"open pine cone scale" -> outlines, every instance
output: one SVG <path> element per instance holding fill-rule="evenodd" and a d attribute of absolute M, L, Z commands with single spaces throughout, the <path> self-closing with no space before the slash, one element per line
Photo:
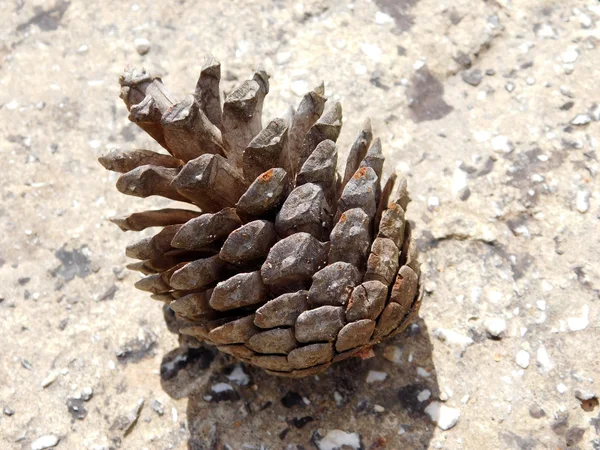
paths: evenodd
<path fill-rule="evenodd" d="M 353 356 L 366 356 L 372 346 L 401 331 L 416 318 L 421 301 L 420 273 L 417 252 L 405 214 L 410 199 L 405 180 L 398 181 L 395 173 L 382 183 L 384 159 L 380 139 L 373 139 L 370 122 L 366 120 L 349 152 L 343 176 L 337 173 L 337 141 L 342 125 L 342 108 L 338 102 L 326 109 L 323 84 L 304 96 L 298 107 L 263 126 L 261 119 L 263 103 L 269 88 L 268 75 L 260 70 L 220 102 L 220 64 L 209 56 L 201 71 L 194 95 L 177 102 L 159 79 L 142 70 L 127 70 L 121 77 L 121 95 L 133 121 L 157 141 L 169 154 L 143 150 L 113 150 L 98 159 L 105 168 L 122 174 L 116 184 L 121 193 L 141 197 L 156 195 L 191 205 L 189 209 L 172 208 L 140 212 L 112 220 L 124 231 L 163 227 L 160 232 L 127 247 L 126 255 L 139 261 L 127 266 L 146 275 L 135 286 L 168 305 L 170 327 L 185 345 L 214 344 L 221 351 L 280 376 L 300 377 L 323 372 L 334 362 Z"/>

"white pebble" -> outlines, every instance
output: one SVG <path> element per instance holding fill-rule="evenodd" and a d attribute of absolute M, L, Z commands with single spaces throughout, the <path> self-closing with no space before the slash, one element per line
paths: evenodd
<path fill-rule="evenodd" d="M 317 446 L 319 450 L 336 450 L 342 448 L 349 448 L 357 450 L 361 447 L 360 436 L 356 433 L 351 433 L 340 430 L 332 430 L 327 433 L 323 439 L 317 442 Z"/>
<path fill-rule="evenodd" d="M 512 142 L 505 136 L 500 135 L 495 137 L 491 140 L 491 144 L 492 148 L 495 152 L 507 154 L 512 152 L 514 149 Z"/>
<path fill-rule="evenodd" d="M 456 198 L 461 198 L 465 193 L 468 189 L 467 177 L 467 173 L 459 168 L 456 168 L 453 175 L 452 186 L 451 188 L 453 196 Z"/>
<path fill-rule="evenodd" d="M 530 355 L 527 351 L 523 350 L 519 350 L 519 351 L 516 356 L 515 360 L 517 365 L 524 369 L 528 368 L 528 367 L 530 363 Z"/>
<path fill-rule="evenodd" d="M 546 301 L 544 300 L 539 300 L 535 302 L 539 310 L 544 311 L 546 310 Z"/>
<path fill-rule="evenodd" d="M 45 436 L 41 437 L 34 441 L 31 445 L 31 450 L 41 450 L 50 448 L 54 447 L 58 444 L 59 440 L 58 436 L 50 435 Z"/>
<path fill-rule="evenodd" d="M 555 30 L 548 24 L 543 24 L 537 31 L 538 38 L 539 37 L 543 39 L 553 39 L 557 37 Z"/>
<path fill-rule="evenodd" d="M 567 390 L 567 386 L 562 383 L 559 383 L 556 387 L 557 391 L 561 394 L 564 394 Z"/>
<path fill-rule="evenodd" d="M 245 386 L 249 384 L 250 380 L 249 376 L 244 370 L 241 364 L 237 364 L 234 368 L 231 373 L 226 376 L 228 380 L 240 386 Z"/>
<path fill-rule="evenodd" d="M 220 382 L 222 383 L 217 383 L 211 386 L 211 392 L 216 394 L 227 391 L 233 391 L 233 387 L 229 384 Z"/>
<path fill-rule="evenodd" d="M 585 304 L 582 308 L 582 315 L 579 317 L 570 317 L 566 320 L 570 331 L 579 331 L 583 330 L 588 327 L 589 321 L 589 306 Z"/>
<path fill-rule="evenodd" d="M 41 384 L 42 388 L 45 388 L 49 386 L 55 382 L 60 374 L 59 371 L 52 371 L 42 380 Z"/>
<path fill-rule="evenodd" d="M 396 346 L 387 346 L 384 348 L 384 352 L 383 354 L 384 358 L 396 364 L 401 364 L 403 363 L 402 354 L 402 349 Z"/>
<path fill-rule="evenodd" d="M 574 98 L 574 96 L 572 92 L 569 87 L 565 85 L 561 85 L 559 89 L 561 94 L 569 98 Z"/>
<path fill-rule="evenodd" d="M 458 409 L 449 407 L 439 402 L 433 402 L 425 408 L 425 412 L 429 415 L 432 421 L 435 422 L 438 427 L 443 430 L 447 430 L 451 428 L 456 425 L 460 417 L 460 410 Z"/>
<path fill-rule="evenodd" d="M 568 64 L 573 63 L 577 60 L 579 54 L 576 47 L 572 46 L 560 55 L 563 62 Z"/>
<path fill-rule="evenodd" d="M 425 283 L 424 287 L 426 292 L 428 293 L 432 293 L 436 290 L 437 286 L 438 285 L 434 282 L 436 281 L 429 280 Z"/>
<path fill-rule="evenodd" d="M 134 44 L 135 48 L 138 53 L 138 54 L 143 55 L 147 54 L 150 50 L 151 46 L 151 44 L 149 40 L 144 38 L 139 38 L 135 39 Z"/>
<path fill-rule="evenodd" d="M 511 82 L 507 82 L 505 85 L 505 90 L 510 93 L 515 89 L 515 84 Z"/>
<path fill-rule="evenodd" d="M 553 368 L 553 364 L 547 351 L 544 345 L 540 345 L 537 351 L 537 356 L 536 360 L 539 367 L 543 370 L 547 372 Z"/>
<path fill-rule="evenodd" d="M 589 209 L 590 204 L 589 203 L 590 194 L 588 191 L 582 190 L 577 191 L 576 204 L 577 210 L 581 213 L 586 213 Z"/>
<path fill-rule="evenodd" d="M 592 119 L 591 118 L 588 114 L 579 114 L 573 118 L 570 123 L 573 125 L 582 126 L 580 125 L 585 125 L 590 123 Z"/>
<path fill-rule="evenodd" d="M 363 53 L 372 60 L 374 61 L 378 61 L 380 60 L 382 55 L 382 51 L 380 47 L 375 44 L 366 43 L 362 43 L 361 45 L 360 43 L 360 48 Z"/>
<path fill-rule="evenodd" d="M 431 376 L 431 373 L 429 372 L 425 369 L 421 367 L 417 367 L 417 375 L 423 378 L 427 378 Z"/>
<path fill-rule="evenodd" d="M 435 196 L 430 196 L 427 201 L 428 207 L 431 210 L 433 210 L 439 207 L 440 205 L 440 201 L 439 197 Z"/>
<path fill-rule="evenodd" d="M 484 324 L 486 330 L 488 334 L 494 337 L 500 337 L 506 330 L 507 325 L 506 324 L 506 320 L 502 318 L 498 317 L 490 317 L 485 319 Z"/>
<path fill-rule="evenodd" d="M 388 24 L 389 23 L 393 23 L 394 21 L 393 17 L 385 13 L 378 11 L 375 16 L 375 22 L 380 25 Z"/>
<path fill-rule="evenodd" d="M 427 400 L 431 397 L 431 393 L 430 390 L 426 389 L 425 389 L 418 394 L 417 398 L 419 402 L 423 402 Z"/>
<path fill-rule="evenodd" d="M 370 370 L 367 375 L 366 382 L 368 384 L 372 384 L 372 383 L 385 381 L 387 379 L 388 375 L 386 372 Z"/>
<path fill-rule="evenodd" d="M 373 409 L 374 409 L 375 412 L 380 413 L 384 412 L 385 410 L 385 408 L 383 406 L 375 404 Z"/>
<path fill-rule="evenodd" d="M 16 109 L 19 105 L 18 101 L 14 100 L 13 100 L 5 105 L 7 109 L 12 110 Z"/>
<path fill-rule="evenodd" d="M 449 329 L 438 328 L 433 330 L 433 334 L 441 341 L 460 347 L 464 350 L 469 346 L 474 344 L 474 340 L 469 337 Z"/>

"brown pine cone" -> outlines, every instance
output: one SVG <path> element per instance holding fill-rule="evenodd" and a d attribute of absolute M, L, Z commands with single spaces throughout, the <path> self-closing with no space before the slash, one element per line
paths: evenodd
<path fill-rule="evenodd" d="M 350 149 L 343 177 L 337 173 L 337 140 L 343 120 L 339 102 L 326 109 L 323 84 L 304 96 L 295 112 L 292 108 L 285 117 L 273 119 L 263 128 L 261 117 L 263 102 L 269 88 L 268 75 L 261 70 L 220 101 L 220 63 L 208 56 L 193 94 L 178 102 L 159 79 L 142 70 L 128 70 L 120 77 L 121 93 L 133 121 L 157 141 L 169 154 L 143 150 L 113 150 L 99 159 L 104 168 L 122 173 L 116 185 L 121 193 L 141 197 L 156 195 L 191 204 L 189 209 L 174 208 L 140 212 L 113 220 L 121 229 L 138 231 L 151 227 L 163 227 L 157 234 L 127 247 L 126 255 L 140 261 L 127 266 L 146 275 L 135 286 L 167 304 L 171 314 L 170 329 L 179 333 L 182 340 L 201 341 L 275 375 L 301 377 L 324 371 L 334 362 L 353 356 L 367 356 L 372 346 L 403 330 L 417 315 L 421 300 L 420 274 L 417 252 L 405 214 L 409 198 L 406 182 L 393 175 L 381 182 L 384 159 L 380 139 L 373 139 L 370 122 L 366 121 Z"/>

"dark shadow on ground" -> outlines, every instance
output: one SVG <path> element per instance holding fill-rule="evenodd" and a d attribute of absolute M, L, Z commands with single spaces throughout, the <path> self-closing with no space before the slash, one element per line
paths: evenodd
<path fill-rule="evenodd" d="M 360 434 L 361 449 L 395 448 L 428 449 L 435 427 L 424 410 L 429 403 L 439 397 L 437 378 L 432 360 L 432 347 L 425 323 L 420 319 L 402 334 L 374 348 L 376 357 L 367 360 L 351 359 L 335 364 L 324 374 L 303 379 L 288 379 L 269 376 L 259 369 L 237 363 L 233 358 L 205 347 L 193 350 L 177 349 L 165 356 L 161 370 L 163 389 L 174 398 L 189 397 L 187 412 L 190 436 L 189 450 L 254 449 L 275 449 L 298 450 L 318 449 L 318 443 L 331 429 Z M 383 381 L 368 384 L 366 380 L 370 370 L 384 372 L 388 377 Z M 429 399 L 420 402 L 417 397 L 424 389 L 432 392 Z"/>

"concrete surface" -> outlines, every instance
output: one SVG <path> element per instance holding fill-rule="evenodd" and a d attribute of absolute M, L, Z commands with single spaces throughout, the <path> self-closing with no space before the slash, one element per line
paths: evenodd
<path fill-rule="evenodd" d="M 4 449 L 56 448 L 73 449 L 329 449 L 342 448 L 435 449 L 600 449 L 599 372 L 600 215 L 598 177 L 600 3 L 593 1 L 488 0 L 444 2 L 429 0 L 286 1 L 54 2 L 3 0 L 0 15 L 0 153 L 2 160 L 0 218 L 0 447 Z M 112 176 L 95 161 L 101 152 L 116 146 L 158 148 L 128 121 L 116 78 L 125 65 L 142 65 L 159 74 L 174 92 L 191 92 L 207 51 L 222 61 L 228 90 L 262 63 L 272 75 L 265 116 L 277 115 L 323 78 L 330 98 L 343 101 L 346 122 L 339 143 L 346 150 L 365 116 L 371 116 L 392 167 L 408 176 L 414 200 L 408 211 L 416 226 L 427 289 L 419 323 L 406 334 L 376 349 L 376 359 L 341 363 L 317 379 L 281 382 L 207 351 L 178 356 L 176 338 L 165 329 L 160 306 L 132 287 L 137 275 L 125 270 L 124 246 L 135 239 L 107 221 L 107 217 L 166 203 L 153 199 L 141 200 L 118 195 Z"/>

